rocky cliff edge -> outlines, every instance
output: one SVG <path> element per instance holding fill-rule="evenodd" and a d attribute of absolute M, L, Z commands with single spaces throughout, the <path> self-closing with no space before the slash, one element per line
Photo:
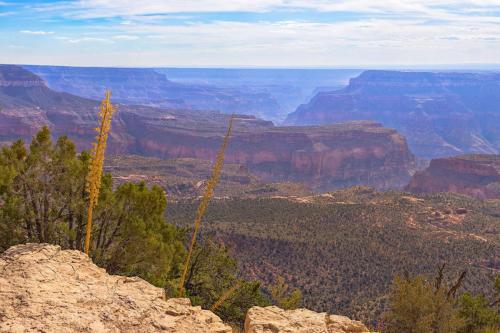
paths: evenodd
<path fill-rule="evenodd" d="M 108 275 L 104 269 L 98 267 L 82 252 L 71 250 L 62 250 L 57 246 L 45 244 L 26 244 L 12 247 L 0 255 L 0 333 L 35 332 L 173 332 L 181 333 L 204 332 L 229 333 L 233 330 L 212 312 L 191 305 L 188 299 L 166 299 L 163 289 L 153 286 L 139 278 Z M 365 326 L 346 317 L 334 316 L 302 309 L 287 311 L 274 307 L 261 308 L 255 307 L 248 311 L 245 326 L 245 332 L 258 333 L 270 332 L 277 333 L 341 333 L 368 332 Z"/>

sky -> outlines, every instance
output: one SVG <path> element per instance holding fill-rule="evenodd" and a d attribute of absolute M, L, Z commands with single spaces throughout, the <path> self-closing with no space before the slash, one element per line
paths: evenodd
<path fill-rule="evenodd" d="M 343 67 L 479 64 L 500 64 L 500 0 L 432 0 L 424 1 L 402 0 L 124 0 L 34 1 L 0 0 L 0 63 L 65 65 L 82 66 L 163 67 Z"/>

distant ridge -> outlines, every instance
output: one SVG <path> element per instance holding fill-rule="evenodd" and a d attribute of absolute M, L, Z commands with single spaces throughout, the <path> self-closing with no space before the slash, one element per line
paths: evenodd
<path fill-rule="evenodd" d="M 97 102 L 66 93 L 56 92 L 48 88 L 44 80 L 33 73 L 15 65 L 0 65 L 0 107 L 4 108 L 25 107 L 35 107 L 48 109 L 64 107 L 79 108 L 90 108 L 96 105 Z"/>
<path fill-rule="evenodd" d="M 280 112 L 280 107 L 275 99 L 265 92 L 248 89 L 240 89 L 204 84 L 173 82 L 164 74 L 152 68 L 126 68 L 92 67 L 44 66 L 23 66 L 27 69 L 37 74 L 45 79 L 50 87 L 58 91 L 62 91 L 89 98 L 95 99 L 99 98 L 103 89 L 111 89 L 114 93 L 114 100 L 124 104 L 135 105 L 139 104 L 157 107 L 180 108 L 198 110 L 215 110 L 227 113 L 242 113 L 260 116 L 268 115 L 272 118 Z"/>
<path fill-rule="evenodd" d="M 500 152 L 500 81 L 500 73 L 413 72 L 369 70 L 352 79 L 346 88 L 334 91 L 317 93 L 307 104 L 302 105 L 287 117 L 286 123 L 295 125 L 318 124 L 328 124 L 356 120 L 371 120 L 381 122 L 384 126 L 393 127 L 406 136 L 411 149 L 418 156 L 430 158 L 471 153 L 481 153 L 494 154 Z"/>

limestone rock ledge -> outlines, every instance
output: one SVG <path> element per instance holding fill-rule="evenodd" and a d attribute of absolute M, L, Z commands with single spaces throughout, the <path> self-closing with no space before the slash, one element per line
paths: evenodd
<path fill-rule="evenodd" d="M 307 309 L 284 310 L 274 306 L 268 307 L 253 307 L 248 311 L 245 322 L 245 333 L 369 333 L 369 329 L 364 326 L 361 322 L 352 320 L 347 317 L 314 312 Z"/>
<path fill-rule="evenodd" d="M 75 333 L 80 332 L 110 333 L 121 332 L 224 333 L 231 333 L 232 329 L 213 313 L 198 306 L 191 306 L 189 299 L 173 298 L 167 300 L 162 289 L 153 286 L 142 279 L 109 275 L 104 269 L 97 267 L 83 252 L 72 250 L 62 250 L 59 246 L 31 243 L 12 247 L 0 255 L 0 333 L 55 332 Z M 363 333 L 369 331 L 363 324 L 345 317 L 318 313 L 305 309 L 290 310 L 286 311 L 273 306 L 270 307 L 252 307 L 246 315 L 245 333 Z"/>
<path fill-rule="evenodd" d="M 165 299 L 164 291 L 147 283 L 143 279 L 108 275 L 105 270 L 98 267 L 81 251 L 62 250 L 57 246 L 42 244 L 27 244 L 12 247 L 0 255 L 0 333 L 33 332 L 166 332 L 187 333 L 198 332 L 231 333 L 231 328 L 223 323 L 220 318 L 211 312 L 191 305 L 189 299 Z"/>

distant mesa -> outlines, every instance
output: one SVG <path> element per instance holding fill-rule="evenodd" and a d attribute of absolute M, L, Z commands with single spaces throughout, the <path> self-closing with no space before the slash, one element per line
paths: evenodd
<path fill-rule="evenodd" d="M 321 92 L 316 95 L 306 104 L 302 105 L 287 117 L 286 123 L 293 125 L 329 124 L 357 120 L 374 120 L 397 130 L 407 138 L 410 148 L 417 156 L 429 158 L 457 155 L 469 153 L 496 154 L 500 152 L 500 91 L 500 73 L 448 73 L 381 71 L 369 70 L 350 80 L 349 85 L 343 89 L 327 92 Z"/>
<path fill-rule="evenodd" d="M 433 159 L 427 169 L 415 174 L 406 189 L 416 193 L 437 192 L 452 192 L 466 194 L 481 199 L 500 199 L 500 155 L 464 155 L 456 157 Z"/>

